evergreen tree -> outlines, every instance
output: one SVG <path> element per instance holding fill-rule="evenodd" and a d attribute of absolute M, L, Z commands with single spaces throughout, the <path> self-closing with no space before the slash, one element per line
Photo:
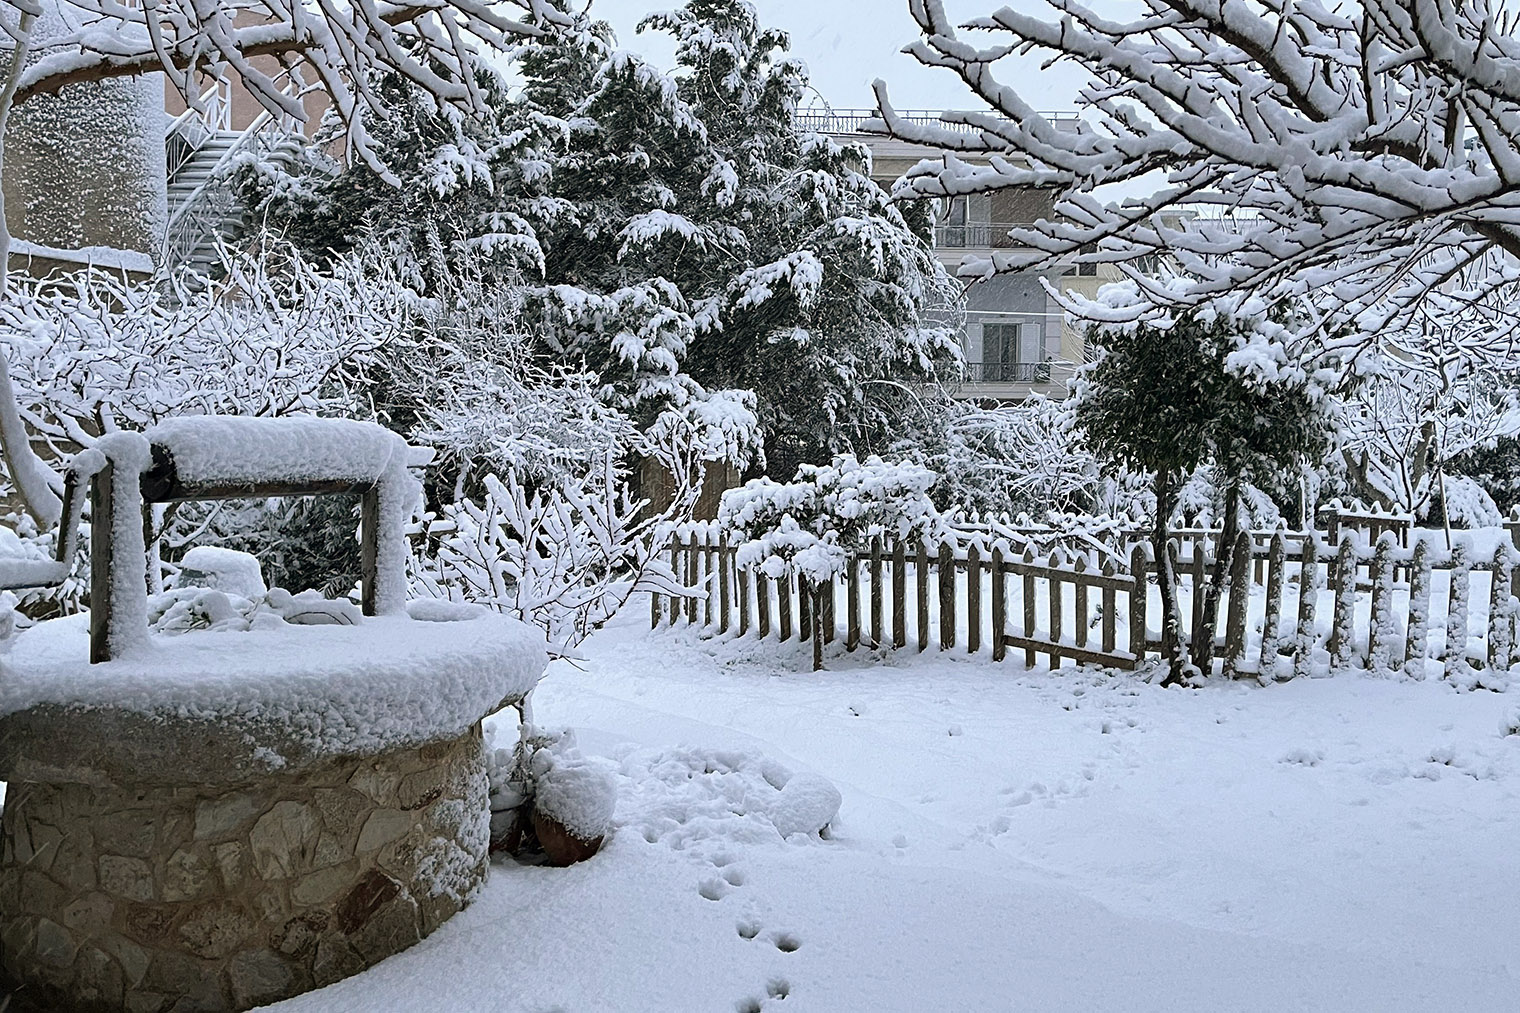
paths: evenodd
<path fill-rule="evenodd" d="M 1162 652 L 1169 665 L 1168 684 L 1182 681 L 1190 661 L 1182 642 L 1175 573 L 1168 547 L 1168 528 L 1181 486 L 1198 466 L 1211 461 L 1225 506 L 1222 527 L 1208 588 L 1193 591 L 1205 594 L 1203 623 L 1192 633 L 1191 662 L 1205 676 L 1210 670 L 1218 608 L 1233 558 L 1242 492 L 1247 482 L 1268 491 L 1281 490 L 1283 474 L 1296 474 L 1306 460 L 1318 458 L 1325 446 L 1324 398 L 1316 377 L 1293 365 L 1275 337 L 1284 330 L 1259 312 L 1221 304 L 1182 313 L 1173 321 L 1093 328 L 1087 337 L 1098 358 L 1079 375 L 1074 417 L 1097 455 L 1114 463 L 1152 474 L 1156 501 L 1152 540 L 1162 607 Z"/>
<path fill-rule="evenodd" d="M 761 28 L 753 5 L 743 0 L 695 0 L 679 10 L 651 16 L 640 26 L 670 32 L 677 40 L 677 73 L 668 76 L 626 52 L 606 60 L 594 77 L 594 90 L 571 120 L 570 148 L 555 170 L 555 188 L 577 211 L 558 220 L 545 241 L 548 269 L 542 306 L 544 331 L 559 350 L 583 356 L 635 404 L 651 398 L 679 400 L 706 389 L 737 387 L 756 390 L 772 469 L 790 473 L 798 463 L 826 461 L 835 452 L 876 449 L 909 399 L 901 383 L 929 381 L 959 353 L 952 331 L 924 323 L 931 310 L 953 300 L 952 287 L 921 234 L 869 177 L 869 151 L 798 130 L 795 113 L 807 80 L 802 64 L 785 57 L 786 33 Z M 566 58 L 558 57 L 552 78 L 529 64 L 529 97 L 565 79 Z"/>

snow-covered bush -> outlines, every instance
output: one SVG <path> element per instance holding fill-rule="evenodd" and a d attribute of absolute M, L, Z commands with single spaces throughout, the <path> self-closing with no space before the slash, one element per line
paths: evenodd
<path fill-rule="evenodd" d="M 938 476 L 921 465 L 870 458 L 863 462 L 850 455 L 840 455 L 827 466 L 801 465 L 792 483 L 780 483 L 768 478 L 755 479 L 722 495 L 718 523 L 738 540 L 736 560 L 740 567 L 754 567 L 771 578 L 797 577 L 814 600 L 814 616 L 820 616 L 819 604 L 823 588 L 845 569 L 849 557 L 868 546 L 872 537 L 940 541 L 949 531 L 928 493 Z M 814 668 L 821 666 L 821 621 L 814 621 Z"/>

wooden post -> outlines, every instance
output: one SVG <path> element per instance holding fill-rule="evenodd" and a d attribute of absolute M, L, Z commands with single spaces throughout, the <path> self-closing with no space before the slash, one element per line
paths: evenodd
<path fill-rule="evenodd" d="M 1053 649 L 1048 653 L 1050 670 L 1054 671 L 1061 666 L 1062 658 L 1057 647 L 1062 642 L 1063 608 L 1061 581 L 1057 575 L 1064 560 L 1058 549 L 1051 553 L 1047 564 L 1051 571 L 1049 579 L 1049 604 L 1048 608 L 1049 624 L 1049 638 Z"/>
<path fill-rule="evenodd" d="M 940 634 L 939 638 L 941 650 L 949 650 L 954 646 L 956 638 L 955 622 L 956 618 L 955 581 L 957 564 L 952 546 L 947 542 L 941 544 L 938 557 L 939 618 Z"/>
<path fill-rule="evenodd" d="M 899 539 L 893 547 L 892 561 L 893 617 L 893 646 L 900 649 L 905 647 L 907 642 L 906 597 L 906 576 L 907 570 L 905 546 Z M 877 633 L 873 626 L 873 634 Z"/>
<path fill-rule="evenodd" d="M 1032 641 L 1036 635 L 1036 577 L 1026 568 L 1022 578 L 1023 633 L 1026 641 Z M 1036 653 L 1032 647 L 1025 647 L 1025 668 L 1032 668 L 1036 662 Z M 1033 567 L 1036 562 L 1033 547 L 1028 546 L 1024 555 L 1023 560 L 1027 567 Z"/>
<path fill-rule="evenodd" d="M 739 568 L 737 564 L 736 551 L 731 549 L 730 559 L 733 564 L 738 594 L 738 633 L 741 637 L 746 635 L 749 629 L 750 621 L 750 587 L 751 577 L 747 570 Z"/>
<path fill-rule="evenodd" d="M 966 567 L 967 581 L 967 592 L 968 654 L 975 654 L 980 650 L 982 611 L 981 597 L 982 581 L 981 554 L 977 545 L 973 542 L 968 548 Z"/>
<path fill-rule="evenodd" d="M 1332 671 L 1342 670 L 1349 665 L 1354 648 L 1354 608 L 1356 589 L 1356 557 L 1352 542 L 1352 535 L 1343 536 L 1335 561 L 1334 572 L 1334 601 L 1331 631 L 1327 647 Z"/>
<path fill-rule="evenodd" d="M 1312 654 L 1316 639 L 1315 621 L 1318 595 L 1322 587 L 1319 568 L 1317 539 L 1311 535 L 1301 545 L 1300 583 L 1294 661 L 1295 675 L 1304 676 L 1311 674 Z"/>
<path fill-rule="evenodd" d="M 1130 591 L 1129 612 L 1129 650 L 1138 664 L 1144 661 L 1147 650 L 1146 618 L 1148 602 L 1148 561 L 1143 544 L 1137 544 L 1131 549 L 1130 572 L 1133 583 Z"/>
<path fill-rule="evenodd" d="M 871 586 L 870 599 L 870 628 L 873 647 L 880 647 L 883 641 L 883 603 L 884 589 L 882 585 L 882 542 L 880 536 L 873 536 L 870 547 L 869 576 Z M 899 575 L 894 568 L 894 581 L 900 580 Z"/>
<path fill-rule="evenodd" d="M 700 536 L 700 552 L 706 575 L 706 595 L 703 602 L 703 624 L 705 628 L 711 628 L 714 622 L 716 587 L 713 546 L 713 539 L 710 532 L 704 528 Z"/>
<path fill-rule="evenodd" d="M 845 646 L 847 651 L 853 651 L 858 648 L 861 638 L 861 618 L 860 569 L 858 557 L 852 554 L 848 557 L 846 575 L 847 617 L 847 628 Z M 875 588 L 877 581 L 873 579 L 873 598 L 879 596 L 880 591 Z M 879 572 L 874 575 L 879 578 Z"/>
<path fill-rule="evenodd" d="M 918 647 L 919 652 L 925 651 L 929 643 L 929 580 L 930 556 L 926 542 L 920 539 L 917 548 L 916 570 L 915 574 Z"/>
<path fill-rule="evenodd" d="M 1208 578 L 1206 545 L 1208 544 L 1207 535 L 1200 535 L 1193 543 L 1190 569 L 1191 585 L 1191 593 L 1190 626 L 1183 640 L 1184 645 L 1191 644 L 1205 622 L 1204 608 Z M 1209 629 L 1206 635 L 1211 641 L 1216 631 Z M 1216 539 L 1215 548 L 1215 557 L 1219 556 L 1219 547 Z"/>
<path fill-rule="evenodd" d="M 1466 658 L 1466 651 L 1468 635 L 1468 610 L 1470 569 L 1465 542 L 1458 541 L 1453 549 L 1449 588 L 1445 668 L 1446 678 L 1453 678 L 1466 675 L 1469 667 Z"/>
<path fill-rule="evenodd" d="M 992 552 L 991 567 L 991 646 L 993 661 L 1002 662 L 1006 655 L 1006 575 L 1001 545 L 995 545 Z"/>
<path fill-rule="evenodd" d="M 700 589 L 701 582 L 699 550 L 696 537 L 693 533 L 689 538 L 686 551 L 687 579 L 688 587 Z M 693 595 L 687 598 L 686 609 L 686 618 L 689 625 L 697 622 L 699 604 L 697 596 Z"/>
<path fill-rule="evenodd" d="M 1088 560 L 1085 553 L 1075 560 L 1074 570 L 1077 579 L 1073 580 L 1075 605 L 1074 612 L 1074 635 L 1076 646 L 1086 647 L 1090 620 L 1089 585 L 1085 579 L 1088 572 Z"/>
<path fill-rule="evenodd" d="M 1397 541 L 1397 535 L 1391 527 L 1379 537 L 1369 573 L 1372 585 L 1369 616 L 1368 667 L 1378 674 L 1386 674 L 1391 670 L 1396 637 L 1392 622 L 1393 574 L 1393 551 Z"/>
<path fill-rule="evenodd" d="M 112 493 L 115 467 L 109 462 L 96 474 L 90 489 L 91 515 L 90 543 L 91 571 L 89 599 L 90 663 L 95 664 L 111 660 L 110 650 L 113 628 L 111 571 L 113 562 L 114 497 Z"/>
<path fill-rule="evenodd" d="M 1282 532 L 1278 531 L 1273 535 L 1268 552 L 1266 578 L 1266 597 L 1257 677 L 1263 681 L 1275 678 L 1282 604 L 1286 548 Z"/>
<path fill-rule="evenodd" d="M 1408 620 L 1406 627 L 1405 659 L 1403 669 L 1406 676 L 1420 681 L 1425 677 L 1425 659 L 1427 648 L 1429 620 L 1429 604 L 1431 584 L 1431 566 L 1427 543 L 1422 539 L 1415 548 L 1409 574 Z"/>
<path fill-rule="evenodd" d="M 784 642 L 791 640 L 793 629 L 792 599 L 791 591 L 793 578 L 789 573 L 777 578 L 778 594 L 778 604 L 779 638 Z"/>
<path fill-rule="evenodd" d="M 1101 623 L 1102 649 L 1105 654 L 1113 654 L 1116 646 L 1116 589 L 1110 584 L 1105 584 L 1101 593 Z M 1117 577 L 1117 568 L 1112 559 L 1106 560 L 1101 572 L 1104 576 L 1111 579 Z"/>
<path fill-rule="evenodd" d="M 831 578 L 825 584 L 820 586 L 818 606 L 815 610 L 815 622 L 822 626 L 824 643 L 833 643 L 836 638 L 837 614 L 836 581 Z"/>
<path fill-rule="evenodd" d="M 732 606 L 731 595 L 731 569 L 732 557 L 724 534 L 720 533 L 718 539 L 717 558 L 720 598 L 720 619 L 719 624 L 720 632 L 725 633 L 729 630 Z"/>
<path fill-rule="evenodd" d="M 361 611 L 364 616 L 376 616 L 377 606 L 378 563 L 378 545 L 380 521 L 380 495 L 378 487 L 370 486 L 361 496 L 361 523 L 360 527 L 361 551 Z M 96 489 L 107 480 L 103 471 L 96 479 Z M 97 522 L 92 517 L 92 525 Z"/>
<path fill-rule="evenodd" d="M 1240 661 L 1245 653 L 1247 607 L 1250 595 L 1250 584 L 1252 541 L 1249 534 L 1243 531 L 1237 537 L 1229 581 L 1225 650 L 1222 666 L 1222 674 L 1227 679 L 1234 678 Z"/>
<path fill-rule="evenodd" d="M 815 603 L 821 601 L 820 597 L 811 592 L 807 581 L 799 574 L 797 578 L 797 597 L 799 628 L 799 640 L 807 641 L 813 638 L 815 617 L 813 613 Z"/>
<path fill-rule="evenodd" d="M 772 626 L 771 619 L 770 587 L 773 580 L 764 574 L 762 570 L 756 569 L 754 573 L 756 596 L 758 636 L 763 640 L 770 635 Z"/>
<path fill-rule="evenodd" d="M 815 583 L 809 580 L 799 580 L 799 603 L 808 602 L 808 612 L 812 617 L 813 623 L 811 631 L 812 655 L 812 670 L 816 672 L 822 669 L 822 654 L 824 618 L 823 594 L 826 587 L 832 596 L 832 581 Z"/>

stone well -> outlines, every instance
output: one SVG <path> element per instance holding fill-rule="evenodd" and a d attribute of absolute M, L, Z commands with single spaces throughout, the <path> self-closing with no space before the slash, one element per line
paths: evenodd
<path fill-rule="evenodd" d="M 0 825 L 0 993 L 12 988 L 12 1010 L 155 1013 L 244 1010 L 337 981 L 419 941 L 469 902 L 486 877 L 489 815 L 480 717 L 531 688 L 544 663 L 542 637 L 500 616 L 440 624 L 401 617 L 375 618 L 357 626 L 160 638 L 144 655 L 87 667 L 88 634 L 79 623 L 45 623 L 22 635 L 6 668 L 0 700 L 0 777 L 9 783 Z M 198 682 L 185 671 L 220 655 L 214 677 Z"/>

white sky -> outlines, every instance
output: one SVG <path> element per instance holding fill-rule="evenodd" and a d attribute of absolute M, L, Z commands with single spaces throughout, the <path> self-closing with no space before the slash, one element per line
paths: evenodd
<path fill-rule="evenodd" d="M 815 88 L 834 108 L 874 107 L 870 83 L 877 77 L 887 80 L 893 104 L 899 108 L 975 108 L 980 106 L 956 75 L 947 70 L 924 67 L 899 49 L 917 37 L 917 26 L 909 13 L 908 0 L 754 0 L 763 26 L 780 28 L 791 34 L 792 54 L 806 61 Z M 592 14 L 613 24 L 620 48 L 639 52 L 662 68 L 672 65 L 674 48 L 668 35 L 654 32 L 635 34 L 635 26 L 646 12 L 679 6 L 679 0 L 592 0 Z M 1004 78 L 1017 85 L 1022 96 L 1038 109 L 1070 110 L 1085 75 L 1064 66 L 1041 72 L 1037 60 L 1025 60 L 1022 66 L 1008 68 Z M 958 21 L 990 13 L 1010 0 L 946 0 L 947 11 Z M 1019 8 L 1050 15 L 1049 7 L 1026 0 L 1014 0 Z"/>

